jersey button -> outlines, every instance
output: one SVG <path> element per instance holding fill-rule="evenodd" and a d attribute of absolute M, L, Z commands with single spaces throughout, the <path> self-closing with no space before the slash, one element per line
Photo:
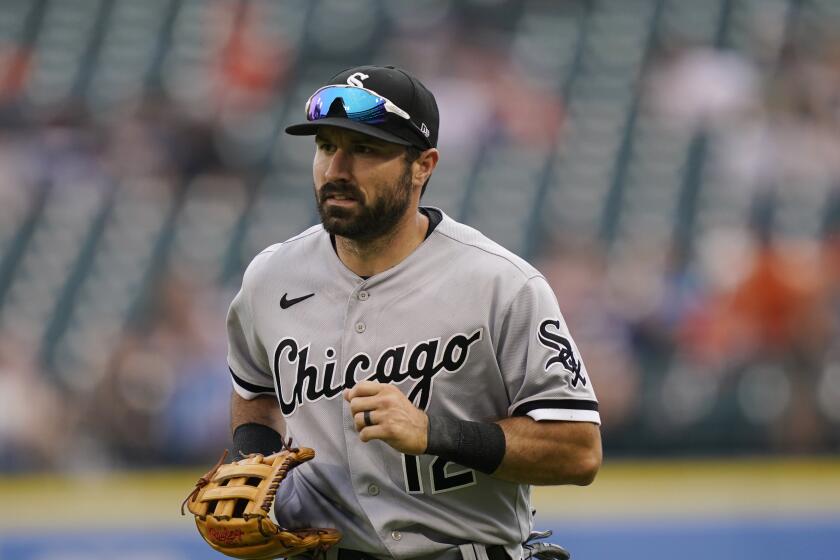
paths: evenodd
<path fill-rule="evenodd" d="M 395 530 L 391 532 L 391 538 L 396 541 L 400 541 L 402 539 L 402 535 L 400 531 L 396 530 Z"/>
<path fill-rule="evenodd" d="M 360 322 L 355 325 L 355 329 L 357 333 L 361 333 L 365 332 L 366 328 L 366 327 L 365 323 L 361 322 Z"/>
<path fill-rule="evenodd" d="M 372 496 L 377 496 L 380 492 L 380 491 L 379 487 L 375 484 L 370 484 L 368 487 L 368 493 Z"/>
<path fill-rule="evenodd" d="M 362 301 L 365 301 L 369 299 L 369 292 L 363 290 L 358 293 L 358 299 Z"/>

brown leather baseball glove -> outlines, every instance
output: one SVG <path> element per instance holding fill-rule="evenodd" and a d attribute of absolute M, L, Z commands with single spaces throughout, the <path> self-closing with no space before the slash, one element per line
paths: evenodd
<path fill-rule="evenodd" d="M 223 464 L 227 450 L 213 469 L 198 480 L 194 489 L 181 506 L 182 516 L 185 506 L 194 514 L 197 527 L 202 536 L 215 550 L 232 557 L 247 560 L 266 560 L 297 555 L 306 552 L 322 552 L 338 542 L 341 536 L 337 530 L 312 528 L 288 530 L 277 526 L 269 516 L 277 490 L 292 469 L 314 457 L 314 451 L 309 448 L 288 448 L 268 456 L 254 454 L 230 464 Z"/>

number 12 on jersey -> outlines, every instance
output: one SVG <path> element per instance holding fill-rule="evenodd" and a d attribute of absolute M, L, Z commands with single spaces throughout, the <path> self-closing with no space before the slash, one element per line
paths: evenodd
<path fill-rule="evenodd" d="M 428 466 L 428 478 L 431 482 L 431 493 L 436 494 L 464 488 L 476 484 L 475 471 L 434 456 Z M 421 474 L 421 456 L 403 454 L 403 462 L 406 492 L 413 494 L 423 493 L 423 478 Z"/>

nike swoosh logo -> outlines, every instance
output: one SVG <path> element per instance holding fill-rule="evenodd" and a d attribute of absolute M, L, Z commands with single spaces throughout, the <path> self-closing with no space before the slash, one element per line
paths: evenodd
<path fill-rule="evenodd" d="M 280 301 L 280 306 L 282 309 L 286 309 L 311 297 L 312 297 L 316 294 L 314 293 L 291 299 L 287 299 L 288 294 L 285 292 Z"/>

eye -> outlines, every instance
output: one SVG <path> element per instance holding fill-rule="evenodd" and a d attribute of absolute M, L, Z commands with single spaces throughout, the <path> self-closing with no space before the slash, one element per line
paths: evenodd
<path fill-rule="evenodd" d="M 355 152 L 361 154 L 370 154 L 375 153 L 375 149 L 372 146 L 360 144 L 354 146 Z"/>
<path fill-rule="evenodd" d="M 323 152 L 330 153 L 334 152 L 336 148 L 335 145 L 328 142 L 319 142 L 316 144 L 318 150 Z"/>

